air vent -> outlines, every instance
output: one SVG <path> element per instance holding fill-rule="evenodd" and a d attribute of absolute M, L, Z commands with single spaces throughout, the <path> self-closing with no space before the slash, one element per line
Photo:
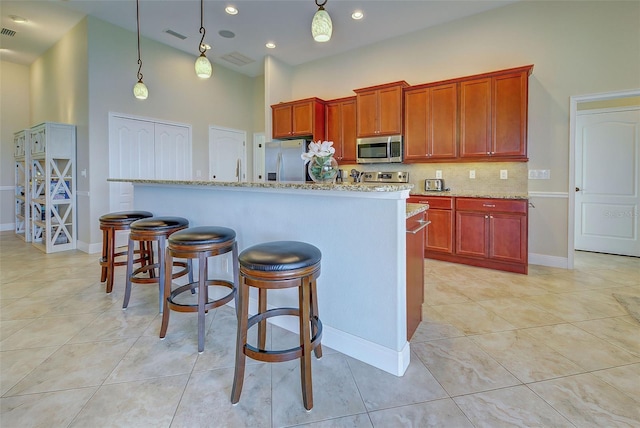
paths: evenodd
<path fill-rule="evenodd" d="M 8 37 L 13 37 L 16 35 L 16 31 L 6 28 L 3 27 L 0 32 L 1 35 L 10 36 Z"/>
<path fill-rule="evenodd" d="M 233 52 L 220 57 L 220 58 L 238 66 L 242 66 L 256 61 L 243 55 L 238 52 Z"/>
<path fill-rule="evenodd" d="M 188 37 L 169 29 L 164 30 L 165 34 L 166 33 L 182 40 L 184 40 Z"/>

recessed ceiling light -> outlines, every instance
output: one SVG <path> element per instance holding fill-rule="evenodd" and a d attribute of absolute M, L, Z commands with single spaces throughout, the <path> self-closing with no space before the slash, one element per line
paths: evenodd
<path fill-rule="evenodd" d="M 230 15 L 234 15 L 238 14 L 238 9 L 233 6 L 228 6 L 225 8 L 225 12 Z"/>
<path fill-rule="evenodd" d="M 9 16 L 12 21 L 18 23 L 25 23 L 29 21 L 25 18 L 20 16 L 15 15 L 11 15 Z"/>
<path fill-rule="evenodd" d="M 358 20 L 362 19 L 364 15 L 362 11 L 358 10 L 357 10 L 353 12 L 351 16 L 353 20 Z"/>
<path fill-rule="evenodd" d="M 270 49 L 274 49 L 276 46 L 276 44 L 272 42 L 267 42 L 265 46 Z"/>
<path fill-rule="evenodd" d="M 225 30 L 220 30 L 218 33 L 221 37 L 226 38 L 233 38 L 235 37 L 235 33 L 231 32 L 233 31 Z"/>

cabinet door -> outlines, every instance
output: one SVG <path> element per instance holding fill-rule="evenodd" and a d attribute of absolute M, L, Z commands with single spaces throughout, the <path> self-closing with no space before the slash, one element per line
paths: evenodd
<path fill-rule="evenodd" d="M 456 211 L 456 254 L 461 255 L 486 258 L 488 254 L 488 241 L 489 237 L 488 222 L 488 214 L 475 212 Z"/>
<path fill-rule="evenodd" d="M 455 158 L 457 155 L 458 103 L 457 98 L 457 84 L 449 84 L 430 88 L 430 95 L 428 132 L 429 148 L 430 158 Z"/>
<path fill-rule="evenodd" d="M 291 136 L 292 128 L 292 116 L 293 112 L 291 104 L 285 104 L 281 105 L 272 107 L 272 132 L 273 138 L 286 138 Z"/>
<path fill-rule="evenodd" d="M 370 91 L 366 92 L 357 93 L 357 133 L 358 137 L 378 136 L 378 127 L 377 123 L 378 109 L 378 100 L 377 91 Z"/>
<path fill-rule="evenodd" d="M 333 146 L 336 150 L 334 156 L 339 162 L 343 156 L 342 129 L 342 106 L 340 102 L 329 102 L 326 106 L 326 133 L 327 141 L 333 141 Z"/>
<path fill-rule="evenodd" d="M 492 96 L 493 110 L 493 138 L 491 150 L 491 156 L 526 156 L 527 114 L 527 100 L 528 76 L 526 72 L 493 77 L 493 92 Z"/>
<path fill-rule="evenodd" d="M 490 243 L 489 248 L 489 258 L 508 262 L 523 263 L 527 262 L 527 221 L 525 216 L 505 213 L 489 214 Z"/>
<path fill-rule="evenodd" d="M 491 77 L 463 82 L 461 82 L 460 87 L 461 95 L 460 116 L 460 157 L 483 157 L 489 155 L 491 144 Z"/>
<path fill-rule="evenodd" d="M 427 131 L 428 113 L 427 109 L 429 97 L 429 89 L 425 89 L 405 92 L 405 113 L 404 117 L 405 123 L 404 146 L 405 151 L 404 156 L 404 160 L 424 160 L 428 159 Z"/>
<path fill-rule="evenodd" d="M 356 163 L 356 102 L 355 97 L 353 99 L 342 103 L 341 115 L 342 117 L 342 162 L 348 161 Z"/>
<path fill-rule="evenodd" d="M 431 208 L 428 211 L 428 217 L 431 224 L 426 229 L 425 251 L 445 253 L 452 254 L 453 250 L 453 219 L 451 210 L 446 210 Z"/>
<path fill-rule="evenodd" d="M 379 117 L 378 122 L 378 134 L 383 135 L 402 134 L 402 87 L 398 86 L 385 88 L 378 90 L 378 113 Z"/>
<path fill-rule="evenodd" d="M 313 125 L 314 105 L 312 102 L 296 103 L 292 107 L 292 136 L 309 136 L 313 135 Z"/>
<path fill-rule="evenodd" d="M 411 338 L 422 319 L 422 304 L 424 300 L 424 256 L 423 252 L 424 244 L 424 229 L 414 234 L 409 232 L 406 235 L 406 294 L 407 316 L 407 341 Z M 406 222 L 407 231 L 415 230 L 420 227 L 420 220 L 424 220 L 424 213 L 410 217 Z"/>

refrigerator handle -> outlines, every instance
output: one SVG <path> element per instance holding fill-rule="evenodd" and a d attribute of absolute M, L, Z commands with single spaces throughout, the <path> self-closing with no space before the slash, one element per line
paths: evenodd
<path fill-rule="evenodd" d="M 282 157 L 282 152 L 278 153 L 276 167 L 276 181 L 279 182 L 281 177 Z"/>
<path fill-rule="evenodd" d="M 242 159 L 238 158 L 236 164 L 236 177 L 238 182 L 240 182 L 241 166 L 241 160 Z"/>

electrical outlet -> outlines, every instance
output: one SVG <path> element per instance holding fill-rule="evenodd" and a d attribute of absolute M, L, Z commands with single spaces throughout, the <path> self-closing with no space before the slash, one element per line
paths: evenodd
<path fill-rule="evenodd" d="M 476 171 L 474 170 L 470 170 L 469 173 L 469 178 L 471 179 L 475 179 L 476 177 Z"/>
<path fill-rule="evenodd" d="M 435 178 L 438 179 L 442 179 L 442 171 L 440 170 L 436 170 L 435 174 Z"/>
<path fill-rule="evenodd" d="M 508 170 L 500 170 L 500 179 L 508 179 Z"/>

